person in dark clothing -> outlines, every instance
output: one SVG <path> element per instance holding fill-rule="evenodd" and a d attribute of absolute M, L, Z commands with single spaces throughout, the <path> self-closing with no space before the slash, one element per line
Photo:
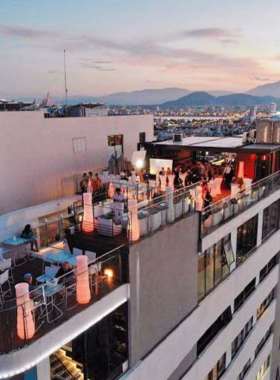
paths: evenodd
<path fill-rule="evenodd" d="M 26 226 L 25 224 L 24 230 L 22 232 L 21 237 L 25 239 L 29 239 L 31 244 L 31 250 L 37 252 L 39 252 L 38 248 L 38 244 L 36 238 L 35 240 L 35 235 L 31 228 L 31 226 L 32 225 L 28 224 Z M 35 247 L 37 249 L 34 249 L 34 245 Z"/>
<path fill-rule="evenodd" d="M 204 201 L 204 208 L 208 207 L 211 203 L 212 201 L 212 197 L 208 189 L 205 194 Z"/>
<path fill-rule="evenodd" d="M 58 283 L 65 283 L 69 277 L 71 274 L 72 276 L 72 269 L 71 265 L 67 262 L 64 262 L 58 271 L 55 277 L 60 279 L 59 280 Z"/>
<path fill-rule="evenodd" d="M 83 193 L 87 192 L 87 189 L 89 178 L 87 174 L 88 173 L 84 173 L 82 177 L 82 180 L 80 182 L 80 186 L 82 193 Z"/>

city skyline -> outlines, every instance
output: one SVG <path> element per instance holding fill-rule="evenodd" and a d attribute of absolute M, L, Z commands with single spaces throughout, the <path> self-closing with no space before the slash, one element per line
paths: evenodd
<path fill-rule="evenodd" d="M 131 91 L 152 88 L 180 87 L 193 91 L 227 90 L 237 92 L 247 91 L 259 85 L 279 80 L 280 40 L 274 31 L 274 27 L 277 23 L 279 5 L 276 0 L 272 0 L 267 3 L 257 0 L 248 0 L 245 5 L 239 0 L 234 3 L 227 1 L 215 0 L 210 3 L 204 0 L 192 2 L 177 1 L 176 5 L 169 0 L 142 1 L 140 5 L 125 0 L 117 1 L 109 0 L 104 4 L 83 0 L 79 2 L 62 0 L 58 4 L 53 0 L 40 4 L 32 0 L 27 3 L 16 0 L 12 2 L 3 0 L 0 18 L 0 42 L 1 46 L 0 65 L 1 97 L 32 96 L 45 96 L 46 91 L 55 96 L 63 96 L 64 89 L 63 66 L 63 49 L 67 50 L 67 72 L 69 95 L 79 95 L 100 96 L 120 91 Z"/>

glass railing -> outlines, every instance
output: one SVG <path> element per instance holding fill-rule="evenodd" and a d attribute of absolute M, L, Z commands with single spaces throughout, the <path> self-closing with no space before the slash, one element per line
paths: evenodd
<path fill-rule="evenodd" d="M 191 212 L 195 210 L 195 189 L 200 183 L 196 183 L 189 186 L 176 189 L 169 193 L 165 192 L 164 194 L 150 200 L 148 206 L 142 208 L 138 210 L 139 238 L 144 238 L 153 234 L 166 226 L 171 224 L 181 219 Z M 129 238 L 133 243 L 133 224 L 129 228 Z"/>
<path fill-rule="evenodd" d="M 202 236 L 210 233 L 225 223 L 243 212 L 261 200 L 269 196 L 280 189 L 280 171 L 279 171 L 259 181 L 254 183 L 249 187 L 230 196 L 226 197 L 202 210 Z"/>
<path fill-rule="evenodd" d="M 41 285 L 33 288 L 29 293 L 16 298 L 15 287 L 16 285 L 12 283 L 11 279 L 4 284 L 1 291 L 0 306 L 0 354 L 8 353 L 14 350 L 20 349 L 40 338 L 55 328 L 62 324 L 67 320 L 99 300 L 122 285 L 128 282 L 128 251 L 124 245 L 89 262 L 84 270 L 76 268 L 59 277 L 54 280 L 49 280 Z M 83 277 L 81 289 L 87 288 L 87 300 L 83 299 L 83 294 L 79 296 L 79 283 Z M 43 259 L 36 258 L 36 266 L 43 274 Z M 24 268 L 28 273 L 31 264 L 27 261 Z M 4 291 L 7 292 L 4 297 Z M 11 270 L 15 271 L 16 267 Z"/>

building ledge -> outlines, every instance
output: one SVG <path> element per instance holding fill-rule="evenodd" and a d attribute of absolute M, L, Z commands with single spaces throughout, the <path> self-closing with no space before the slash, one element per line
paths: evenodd
<path fill-rule="evenodd" d="M 49 356 L 63 345 L 70 341 L 95 324 L 118 307 L 126 302 L 129 297 L 129 284 L 124 284 L 84 310 L 71 318 L 61 325 L 48 333 L 41 338 L 22 349 L 6 354 L 0 355 L 0 379 L 5 379 L 25 371 L 36 365 L 41 361 Z"/>

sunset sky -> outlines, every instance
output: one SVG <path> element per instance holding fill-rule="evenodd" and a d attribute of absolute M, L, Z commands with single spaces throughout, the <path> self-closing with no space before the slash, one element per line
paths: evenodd
<path fill-rule="evenodd" d="M 46 1 L 30 0 L 2 0 L 0 12 L 0 97 L 34 96 L 43 97 L 49 91 L 53 97 L 63 95 L 63 49 L 67 50 L 67 63 L 69 95 L 104 95 L 114 92 L 140 90 L 146 88 L 180 87 L 194 91 L 199 90 L 229 90 L 237 92 L 246 91 L 261 84 L 280 80 L 280 41 L 279 26 L 280 0 L 144 0 L 140 1 L 132 0 L 50 0 Z"/>

